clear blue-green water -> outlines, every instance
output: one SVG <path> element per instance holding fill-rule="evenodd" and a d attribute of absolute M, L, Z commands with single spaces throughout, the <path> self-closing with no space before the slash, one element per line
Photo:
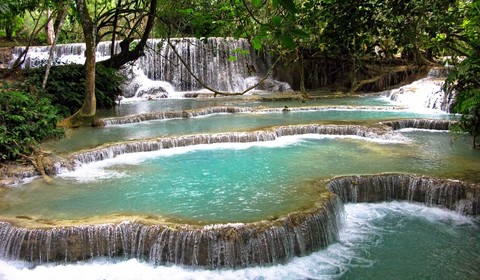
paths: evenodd
<path fill-rule="evenodd" d="M 404 142 L 382 142 L 369 139 L 315 136 L 285 137 L 272 142 L 249 144 L 227 144 L 178 148 L 156 152 L 124 155 L 106 161 L 85 165 L 73 172 L 61 174 L 55 178 L 55 183 L 47 185 L 38 180 L 9 189 L 0 189 L 0 215 L 5 216 L 30 216 L 42 219 L 69 219 L 112 214 L 140 214 L 159 215 L 183 221 L 224 222 L 245 222 L 283 214 L 310 203 L 315 199 L 312 185 L 314 181 L 339 175 L 368 174 L 386 172 L 403 172 L 480 182 L 480 151 L 472 150 L 469 137 L 462 137 L 452 144 L 449 133 L 418 130 L 406 130 L 397 132 L 406 138 Z M 98 260 L 66 265 L 41 265 L 29 270 L 29 264 L 0 260 L 0 279 L 274 279 L 479 279 L 480 255 L 480 223 L 478 219 L 458 215 L 453 212 L 401 202 L 374 204 L 347 204 L 339 241 L 324 249 L 304 257 L 294 259 L 287 264 L 234 270 L 207 270 L 170 266 L 156 266 L 136 260 Z M 320 122 L 338 123 L 368 122 L 411 117 L 450 119 L 452 115 L 399 111 L 331 110 L 327 111 L 260 114 L 214 115 L 200 118 L 146 122 L 137 124 L 77 130 L 69 133 L 66 139 L 49 143 L 45 146 L 54 150 L 67 152 L 111 142 L 152 137 L 232 131 L 254 130 L 271 126 Z M 376 98 L 350 98 L 346 99 L 318 100 L 314 104 L 297 102 L 245 103 L 234 100 L 183 101 L 166 100 L 125 104 L 111 112 L 103 112 L 104 116 L 117 116 L 163 110 L 182 110 L 216 106 L 263 106 L 267 107 L 335 105 L 369 105 L 390 106 L 384 100 Z"/>
<path fill-rule="evenodd" d="M 297 100 L 265 101 L 249 100 L 242 97 L 234 98 L 217 98 L 195 99 L 188 98 L 182 99 L 171 99 L 147 100 L 131 102 L 121 102 L 119 106 L 106 110 L 101 110 L 97 113 L 99 117 L 117 117 L 157 111 L 187 110 L 196 109 L 219 106 L 257 107 L 259 106 L 268 107 L 278 107 L 282 108 L 285 106 L 292 107 L 315 106 L 329 106 L 342 105 L 365 106 L 394 106 L 386 98 L 373 95 L 360 96 L 346 97 L 342 96 L 321 98 L 304 102 Z"/>
<path fill-rule="evenodd" d="M 128 154 L 100 162 L 85 165 L 73 172 L 60 174 L 54 183 L 42 188 L 41 181 L 23 185 L 11 191 L 0 199 L 4 215 L 25 215 L 48 219 L 80 218 L 97 215 L 120 214 L 142 214 L 159 215 L 177 219 L 207 222 L 247 222 L 287 213 L 314 201 L 312 182 L 319 179 L 342 175 L 367 174 L 386 172 L 401 172 L 423 174 L 440 177 L 451 175 L 471 179 L 479 174 L 475 171 L 480 169 L 480 151 L 470 150 L 467 140 L 463 138 L 453 145 L 447 132 L 408 131 L 400 133 L 406 137 L 405 141 L 397 143 L 379 142 L 374 139 L 349 138 L 312 135 L 282 137 L 272 142 L 256 143 L 239 143 L 204 145 L 169 149 L 155 152 Z"/>
<path fill-rule="evenodd" d="M 145 280 L 162 279 L 253 279 L 271 280 L 312 279 L 354 279 L 359 280 L 382 279 L 388 280 L 401 279 L 471 280 L 478 279 L 478 269 L 480 265 L 480 222 L 472 218 L 461 216 L 453 212 L 401 202 L 373 204 L 346 204 L 345 209 L 345 221 L 340 231 L 339 241 L 324 249 L 304 257 L 295 258 L 287 264 L 263 267 L 254 267 L 236 270 L 209 270 L 185 268 L 177 266 L 154 266 L 134 259 L 113 261 L 101 259 L 67 265 L 46 265 L 38 266 L 33 269 L 27 269 L 25 263 L 0 261 L 0 278 L 6 280 L 38 279 L 42 280 L 73 279 Z"/>
<path fill-rule="evenodd" d="M 175 136 L 189 134 L 212 133 L 255 130 L 271 126 L 305 124 L 323 122 L 363 122 L 405 118 L 453 119 L 454 116 L 446 114 L 434 114 L 429 112 L 395 111 L 338 110 L 323 110 L 321 111 L 310 111 L 278 113 L 246 114 L 242 113 L 236 114 L 218 114 L 194 118 L 182 119 L 156 120 L 130 124 L 101 127 L 81 128 L 68 131 L 65 138 L 47 143 L 43 147 L 59 152 L 72 151 L 90 147 L 94 147 L 105 143 L 121 141 L 156 137 Z"/>

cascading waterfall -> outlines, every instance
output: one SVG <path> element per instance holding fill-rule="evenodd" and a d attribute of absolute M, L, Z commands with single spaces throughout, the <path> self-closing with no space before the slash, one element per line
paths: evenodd
<path fill-rule="evenodd" d="M 228 143 L 243 143 L 273 141 L 283 136 L 311 134 L 336 135 L 347 136 L 356 136 L 378 140 L 401 141 L 407 141 L 401 135 L 394 133 L 394 130 L 406 128 L 415 128 L 441 130 L 447 130 L 454 121 L 429 119 L 406 119 L 402 120 L 383 122 L 375 126 L 347 125 L 328 125 L 316 124 L 281 126 L 260 130 L 248 132 L 235 132 L 211 134 L 201 134 L 173 137 L 165 137 L 143 140 L 138 140 L 112 144 L 107 144 L 93 149 L 81 151 L 70 155 L 68 159 L 60 160 L 52 160 L 55 163 L 46 168 L 49 174 L 58 174 L 66 170 L 72 170 L 79 165 L 103 160 L 127 153 L 146 152 L 155 151 L 163 149 L 205 144 Z M 227 112 L 232 113 L 244 111 L 241 107 L 237 110 L 233 107 L 213 107 L 207 110 L 194 110 L 191 112 L 197 112 L 201 115 L 204 113 L 216 113 Z M 156 113 L 151 117 L 158 118 L 176 118 L 196 116 L 190 112 L 182 111 L 174 112 Z M 149 117 L 145 115 L 141 117 L 128 119 L 141 121 Z M 103 124 L 109 123 L 106 120 Z"/>
<path fill-rule="evenodd" d="M 271 221 L 263 221 L 247 224 L 218 224 L 205 226 L 148 224 L 133 222 L 123 222 L 115 224 L 87 225 L 64 227 L 33 229 L 18 227 L 6 222 L 0 222 L 0 255 L 1 259 L 26 260 L 34 264 L 68 262 L 80 261 L 98 257 L 114 258 L 118 257 L 144 259 L 156 264 L 175 264 L 211 268 L 225 267 L 233 268 L 284 263 L 296 256 L 302 256 L 322 248 L 337 240 L 343 206 L 334 194 L 325 193 L 314 208 L 289 214 Z"/>
<path fill-rule="evenodd" d="M 59 44 L 55 46 L 53 65 L 74 64 L 83 64 L 85 60 L 84 54 L 85 50 L 85 43 L 72 43 L 70 44 Z M 30 46 L 22 67 L 27 68 L 34 68 L 44 66 L 47 64 L 51 46 Z M 107 59 L 110 55 L 110 42 L 101 42 L 97 45 L 96 52 L 96 60 L 99 61 Z M 10 67 L 20 55 L 24 51 L 25 47 L 15 47 L 12 51 L 12 58 L 10 62 Z"/>
<path fill-rule="evenodd" d="M 151 220 L 88 225 L 76 225 L 57 227 L 46 224 L 38 228 L 15 226 L 13 222 L 0 222 L 0 257 L 4 259 L 29 261 L 32 265 L 48 263 L 62 263 L 80 261 L 98 257 L 109 258 L 135 258 L 148 261 L 154 264 L 171 264 L 210 268 L 234 268 L 285 263 L 296 256 L 304 256 L 328 245 L 337 240 L 339 228 L 342 220 L 343 202 L 373 202 L 399 200 L 422 203 L 428 206 L 437 206 L 453 210 L 465 215 L 480 215 L 480 186 L 465 182 L 402 174 L 381 174 L 377 175 L 336 177 L 326 182 L 320 180 L 319 185 L 325 185 L 331 192 L 318 192 L 318 200 L 313 207 L 269 220 L 250 223 L 199 225 L 176 224 L 171 222 L 155 222 Z"/>
<path fill-rule="evenodd" d="M 429 206 L 434 206 L 443 207 L 460 213 L 466 215 L 480 215 L 480 186 L 456 180 L 438 179 L 405 174 L 381 174 L 383 175 L 361 176 L 352 176 L 338 177 L 333 179 L 327 184 L 327 188 L 339 196 L 343 202 L 351 202 L 355 203 L 368 202 L 378 202 L 398 200 L 404 200 L 412 202 L 419 202 Z"/>
<path fill-rule="evenodd" d="M 68 159 L 62 160 L 51 160 L 55 163 L 46 169 L 49 174 L 57 174 L 67 170 L 73 169 L 79 165 L 107 159 L 123 154 L 130 153 L 154 151 L 165 149 L 204 144 L 231 143 L 243 143 L 272 141 L 277 139 L 278 137 L 296 135 L 313 134 L 353 136 L 394 141 L 406 141 L 402 136 L 394 133 L 389 127 L 385 126 L 369 127 L 357 125 L 332 125 L 311 124 L 307 125 L 296 125 L 273 127 L 273 128 L 249 132 L 238 132 L 211 134 L 201 134 L 173 137 L 166 137 L 104 145 L 96 148 L 71 154 Z"/>
<path fill-rule="evenodd" d="M 446 93 L 443 88 L 448 71 L 443 68 L 432 68 L 429 72 L 426 78 L 421 79 L 410 84 L 399 88 L 388 91 L 387 92 L 389 99 L 402 105 L 405 105 L 411 108 L 420 110 L 427 109 L 437 110 L 447 112 L 451 112 L 456 101 L 454 94 Z"/>
<path fill-rule="evenodd" d="M 152 112 L 126 116 L 122 117 L 115 117 L 98 119 L 95 124 L 98 126 L 105 126 L 125 124 L 154 120 L 159 120 L 183 118 L 190 118 L 208 115 L 230 113 L 228 114 L 243 113 L 276 113 L 293 112 L 314 111 L 337 110 L 353 110 L 360 111 L 358 110 L 373 111 L 385 111 L 400 110 L 404 108 L 398 107 L 361 106 L 312 106 L 285 108 L 249 108 L 241 107 L 224 106 L 220 107 L 212 107 L 178 111 L 166 111 Z"/>
<path fill-rule="evenodd" d="M 190 91 L 199 90 L 203 88 L 190 74 L 187 68 L 176 54 L 176 51 L 188 65 L 190 69 L 194 74 L 211 87 L 221 91 L 238 92 L 246 88 L 245 82 L 245 78 L 253 75 L 258 71 L 261 75 L 269 65 L 265 63 L 269 59 L 262 60 L 251 47 L 246 39 L 220 38 L 209 38 L 205 41 L 194 38 L 180 38 L 170 40 L 175 49 L 175 51 L 171 47 L 165 39 L 155 39 L 148 42 L 148 50 L 147 55 L 138 60 L 137 65 L 150 79 L 168 81 L 178 90 L 183 91 Z"/>
<path fill-rule="evenodd" d="M 456 122 L 448 120 L 428 119 L 404 119 L 402 120 L 397 120 L 393 121 L 383 122 L 383 124 L 390 126 L 394 130 L 409 128 L 419 129 L 438 130 L 449 130 L 450 126 Z"/>
<path fill-rule="evenodd" d="M 480 215 L 480 186 L 471 183 L 403 174 L 382 174 L 375 175 L 337 177 L 322 183 L 315 206 L 285 215 L 251 223 L 199 225 L 156 220 L 150 217 L 139 218 L 119 217 L 113 222 L 106 216 L 104 225 L 89 221 L 43 221 L 30 217 L 17 216 L 0 223 L 0 258 L 4 260 L 25 260 L 32 264 L 59 263 L 75 262 L 99 257 L 109 259 L 125 259 L 136 258 L 156 265 L 171 264 L 209 268 L 238 268 L 286 263 L 296 256 L 305 256 L 337 241 L 342 216 L 343 202 L 371 202 L 403 200 L 450 209 L 466 215 Z M 73 169 L 78 165 L 111 158 L 121 154 L 213 143 L 270 141 L 286 135 L 317 134 L 348 135 L 374 139 L 399 140 L 400 136 L 393 131 L 404 128 L 447 130 L 452 121 L 413 119 L 383 122 L 379 124 L 357 125 L 324 125 L 318 124 L 281 126 L 257 131 L 191 135 L 174 137 L 167 137 L 110 144 L 72 154 L 64 160 L 59 160 L 48 170 L 48 174 L 57 174 L 65 169 Z M 239 91 L 252 80 L 245 64 L 255 63 L 258 73 L 266 70 L 259 66 L 260 59 L 253 53 L 240 53 L 241 43 L 222 42 L 216 38 L 210 38 L 206 45 L 217 52 L 207 54 L 198 47 L 203 43 L 190 39 L 179 39 L 173 42 L 189 63 L 205 57 L 204 62 L 196 63 L 194 72 L 218 89 L 228 91 Z M 175 90 L 199 90 L 199 85 L 184 69 L 178 70 L 166 62 L 172 53 L 166 42 L 150 41 L 152 48 L 160 50 L 150 57 L 143 59 L 137 67 L 146 67 L 145 75 L 152 79 L 169 81 L 176 87 L 173 91 L 165 88 L 169 86 L 159 83 L 143 89 L 139 86 L 133 90 L 138 97 L 139 90 L 143 96 L 155 96 L 170 97 Z M 159 119 L 186 118 L 223 113 L 253 113 L 284 112 L 285 108 L 259 108 L 215 107 L 207 109 L 147 113 L 129 117 L 101 119 L 97 124 L 105 126 Z M 308 107 L 288 108 L 288 111 L 342 109 L 348 108 L 336 106 L 332 107 Z M 99 56 L 108 56 L 109 46 L 102 43 L 97 51 Z M 75 45 L 70 60 L 76 60 L 74 53 L 83 54 L 82 46 Z M 427 106 L 437 109 L 440 101 L 428 99 Z M 234 66 L 227 60 L 232 54 L 237 56 L 238 65 Z M 219 66 L 215 68 L 206 62 L 213 61 Z M 226 73 L 236 73 L 234 77 L 224 77 Z M 29 63 L 35 66 L 35 59 L 30 58 Z M 58 52 L 57 57 L 68 57 Z M 375 110 L 369 106 L 364 110 Z M 323 191 L 325 185 L 330 192 Z M 181 64 L 176 60 L 177 66 L 181 68 Z"/>
<path fill-rule="evenodd" d="M 271 64 L 268 57 L 258 56 L 246 39 L 220 38 L 208 38 L 206 41 L 194 38 L 171 38 L 171 42 L 175 50 L 168 44 L 166 39 L 152 39 L 148 41 L 145 55 L 135 62 L 133 71 L 128 71 L 130 80 L 124 90 L 124 97 L 131 97 L 144 95 L 148 98 L 161 98 L 175 96 L 170 87 L 177 91 L 197 91 L 203 89 L 199 82 L 190 74 L 188 68 L 203 82 L 216 90 L 230 92 L 240 92 L 251 86 L 266 73 Z M 54 64 L 84 63 L 85 44 L 64 44 L 56 46 Z M 40 47 L 30 47 L 23 67 L 30 68 L 45 65 L 48 59 L 49 45 Z M 279 82 L 268 78 L 260 88 L 264 90 L 275 91 L 283 91 L 290 90 L 290 86 L 286 83 Z M 97 61 L 106 60 L 110 55 L 111 42 L 100 42 L 97 46 Z M 16 47 L 13 51 L 13 58 L 11 64 L 19 55 L 25 47 Z M 185 66 L 175 52 L 176 51 L 189 66 Z M 144 73 L 139 73 L 136 69 L 140 70 Z"/>

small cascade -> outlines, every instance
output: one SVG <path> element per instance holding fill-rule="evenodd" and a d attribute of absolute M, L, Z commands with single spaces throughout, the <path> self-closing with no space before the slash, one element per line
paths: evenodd
<path fill-rule="evenodd" d="M 141 98 L 150 100 L 162 98 L 167 98 L 172 97 L 179 98 L 184 97 L 177 92 L 176 92 L 173 86 L 169 83 L 165 81 L 157 81 L 149 79 L 138 67 L 134 66 L 124 70 L 124 72 L 128 80 L 129 81 L 122 85 L 122 96 L 125 98 Z"/>
<path fill-rule="evenodd" d="M 385 126 L 373 127 L 368 127 L 357 125 L 330 125 L 308 124 L 306 125 L 295 125 L 274 127 L 269 129 L 247 132 L 236 132 L 212 134 L 201 134 L 172 137 L 166 137 L 143 140 L 125 142 L 105 145 L 89 150 L 83 151 L 70 155 L 69 159 L 58 161 L 50 168 L 46 168 L 49 174 L 58 174 L 66 170 L 71 170 L 79 165 L 103 160 L 115 157 L 122 154 L 155 151 L 165 149 L 205 144 L 232 143 L 245 143 L 273 141 L 280 137 L 285 136 L 312 134 L 329 135 L 350 136 L 354 136 L 378 140 L 404 141 L 401 135 L 395 134 L 392 130 Z"/>
<path fill-rule="evenodd" d="M 319 199 L 319 205 L 305 211 L 295 212 L 271 221 L 263 221 L 247 224 L 217 224 L 204 226 L 149 224 L 134 222 L 122 222 L 117 224 L 86 225 L 66 227 L 33 229 L 18 227 L 6 222 L 0 222 L 0 258 L 10 260 L 24 260 L 36 264 L 77 262 L 98 257 L 115 258 L 135 258 L 148 261 L 155 264 L 171 264 L 210 268 L 236 268 L 260 265 L 267 265 L 284 263 L 296 256 L 302 256 L 323 248 L 337 240 L 343 209 L 343 205 L 335 195 L 327 193 Z"/>
<path fill-rule="evenodd" d="M 72 43 L 70 44 L 59 44 L 55 46 L 53 65 L 74 64 L 84 64 L 85 58 L 84 54 L 85 50 L 85 43 Z M 48 61 L 49 53 L 51 46 L 30 46 L 24 63 L 23 63 L 22 67 L 27 68 L 33 68 L 45 66 Z M 110 42 L 101 42 L 97 45 L 96 54 L 96 60 L 101 61 L 110 57 Z M 25 49 L 25 47 L 15 47 L 12 51 L 12 59 L 10 62 L 10 67 Z"/>
<path fill-rule="evenodd" d="M 135 123 L 146 121 L 196 117 L 217 114 L 223 114 L 228 113 L 232 114 L 239 113 L 276 113 L 293 112 L 316 111 L 339 110 L 352 110 L 359 111 L 363 110 L 368 111 L 385 111 L 400 110 L 404 108 L 398 107 L 366 106 L 312 106 L 283 108 L 252 108 L 244 107 L 222 106 L 212 107 L 179 111 L 168 111 L 152 112 L 121 117 L 104 118 L 96 120 L 96 126 L 105 126 L 126 124 Z"/>
<path fill-rule="evenodd" d="M 393 101 L 402 105 L 406 105 L 410 108 L 420 110 L 425 109 L 429 109 L 447 112 L 447 113 L 451 112 L 455 102 L 455 98 L 444 91 L 443 86 L 445 82 L 445 70 L 434 68 L 429 72 L 427 77 L 414 82 L 413 83 L 388 92 L 388 97 Z"/>
<path fill-rule="evenodd" d="M 384 122 L 382 123 L 386 125 L 392 127 L 393 130 L 396 130 L 408 128 L 420 129 L 439 130 L 449 130 L 450 126 L 455 123 L 454 121 L 434 119 L 401 119 L 403 120 L 399 120 Z"/>
<path fill-rule="evenodd" d="M 333 179 L 327 184 L 327 188 L 339 196 L 343 202 L 351 202 L 355 203 L 370 202 L 378 202 L 398 200 L 405 200 L 411 202 L 419 202 L 429 206 L 443 207 L 460 213 L 466 215 L 480 215 L 480 186 L 475 184 L 470 184 L 465 182 L 452 180 L 431 178 L 419 176 L 403 174 L 381 174 L 383 175 L 360 176 L 352 176 L 338 177 Z"/>
<path fill-rule="evenodd" d="M 242 113 L 253 112 L 254 110 L 249 108 L 235 107 L 231 107 L 226 106 L 222 107 L 211 107 L 199 109 L 195 109 L 179 111 L 167 111 L 153 112 L 122 117 L 104 118 L 100 119 L 96 121 L 96 125 L 101 126 L 105 126 L 125 124 L 136 123 L 145 121 L 156 120 L 174 119 L 183 118 L 190 118 L 211 115 L 215 114 L 234 113 Z"/>

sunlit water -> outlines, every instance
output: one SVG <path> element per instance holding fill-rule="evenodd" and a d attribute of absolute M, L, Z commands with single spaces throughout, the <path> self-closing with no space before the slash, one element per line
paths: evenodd
<path fill-rule="evenodd" d="M 471 151 L 465 138 L 451 145 L 449 133 L 408 130 L 402 133 L 406 139 L 401 142 L 387 142 L 374 139 L 364 139 L 357 137 L 337 137 L 317 135 L 287 136 L 271 142 L 212 144 L 169 149 L 153 152 L 120 155 L 112 159 L 84 165 L 73 172 L 62 173 L 56 178 L 56 182 L 47 186 L 37 185 L 37 181 L 17 187 L 0 198 L 3 215 L 24 215 L 49 219 L 79 218 L 96 215 L 117 214 L 142 214 L 159 215 L 182 220 L 196 220 L 204 222 L 240 222 L 253 221 L 290 212 L 317 199 L 312 188 L 312 182 L 319 179 L 342 175 L 369 174 L 385 172 L 404 172 L 441 177 L 451 175 L 458 177 L 478 176 L 476 170 L 480 170 L 480 151 Z"/>
<path fill-rule="evenodd" d="M 120 156 L 112 160 L 86 165 L 74 172 L 61 174 L 54 184 L 46 186 L 35 181 L 1 192 L 0 213 L 5 216 L 29 216 L 48 219 L 80 218 L 95 215 L 120 214 L 142 214 L 159 215 L 185 221 L 222 222 L 251 221 L 286 213 L 312 201 L 312 182 L 338 175 L 367 174 L 386 172 L 405 172 L 440 177 L 480 181 L 480 153 L 470 149 L 470 139 L 462 137 L 452 145 L 449 133 L 417 130 L 404 130 L 398 132 L 408 139 L 402 142 L 384 142 L 348 137 L 303 136 L 283 137 L 270 143 L 238 144 L 224 144 L 173 149 L 157 152 Z M 480 265 L 480 233 L 478 220 L 457 215 L 451 212 L 404 203 L 395 202 L 376 204 L 346 204 L 345 224 L 340 232 L 340 240 L 326 249 L 281 265 L 233 270 L 204 270 L 191 268 L 156 266 L 137 260 L 93 260 L 85 263 L 39 266 L 31 270 L 26 263 L 0 261 L 0 279 L 477 279 Z M 259 129 L 270 126 L 319 122 L 363 122 L 402 118 L 426 118 L 449 119 L 452 115 L 405 111 L 377 111 L 331 110 L 330 111 L 222 115 L 180 120 L 152 121 L 137 124 L 73 131 L 66 139 L 46 146 L 59 151 L 70 151 L 114 141 L 176 135 Z M 114 111 L 102 113 L 106 116 L 117 116 L 161 110 L 183 110 L 215 106 L 243 106 L 235 100 L 227 101 L 162 100 L 158 101 L 123 104 Z M 327 101 L 328 105 L 371 105 L 390 106 L 381 98 Z M 282 107 L 326 105 L 324 99 L 305 105 L 298 101 L 243 104 L 247 106 Z"/>
<path fill-rule="evenodd" d="M 304 102 L 297 100 L 265 101 L 253 100 L 250 101 L 240 97 L 236 98 L 207 98 L 203 99 L 199 98 L 168 99 L 124 101 L 120 102 L 120 105 L 108 110 L 105 109 L 98 112 L 98 117 L 117 117 L 156 111 L 187 110 L 196 109 L 219 106 L 258 107 L 258 106 L 267 107 L 278 107 L 282 108 L 285 106 L 292 107 L 315 106 L 330 106 L 341 105 L 364 106 L 395 106 L 387 97 L 370 95 L 359 97 L 328 97 L 315 99 Z"/>
<path fill-rule="evenodd" d="M 303 257 L 296 258 L 287 264 L 264 267 L 257 267 L 235 270 L 209 270 L 186 268 L 175 266 L 156 266 L 133 259 L 129 260 L 99 260 L 67 265 L 43 265 L 28 270 L 26 263 L 0 261 L 0 279 L 9 280 L 38 279 L 73 279 L 143 280 L 158 279 L 284 279 L 435 279 L 443 280 L 454 279 L 461 280 L 478 279 L 478 269 L 480 265 L 480 225 L 478 220 L 458 215 L 454 212 L 405 203 L 392 202 L 376 204 L 346 204 L 345 209 L 345 221 L 340 233 L 340 240 L 325 249 Z"/>
<path fill-rule="evenodd" d="M 305 124 L 323 122 L 363 122 L 405 118 L 454 119 L 452 115 L 428 112 L 418 112 L 402 110 L 394 111 L 342 110 L 323 110 L 319 111 L 281 112 L 254 114 L 246 113 L 228 114 L 218 114 L 186 119 L 178 119 L 158 120 L 122 125 L 118 125 L 96 128 L 81 128 L 68 131 L 65 138 L 47 143 L 43 147 L 59 152 L 74 151 L 89 147 L 94 147 L 105 143 L 129 140 L 190 134 L 244 131 L 260 129 L 271 126 Z"/>

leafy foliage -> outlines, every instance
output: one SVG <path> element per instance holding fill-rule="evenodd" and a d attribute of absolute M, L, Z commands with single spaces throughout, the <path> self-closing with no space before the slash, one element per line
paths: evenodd
<path fill-rule="evenodd" d="M 60 66 L 55 66 L 51 68 L 51 72 L 45 90 L 42 95 L 50 100 L 58 109 L 59 114 L 64 117 L 71 115 L 78 110 L 82 106 L 85 94 L 85 67 L 82 65 L 64 65 Z M 115 69 L 105 67 L 101 65 L 97 65 L 95 86 L 97 103 L 97 108 L 110 108 L 115 106 L 115 101 L 121 93 L 120 86 L 125 81 L 125 77 L 121 75 L 119 71 Z M 44 68 L 37 68 L 29 70 L 29 83 L 35 88 L 40 89 L 44 73 Z"/>
<path fill-rule="evenodd" d="M 20 29 L 23 23 L 23 16 L 26 10 L 32 10 L 35 6 L 34 1 L 26 0 L 21 0 L 17 1 L 11 0 L 3 0 L 0 4 L 0 30 L 4 30 L 6 38 L 9 40 L 13 40 L 13 34 Z"/>
<path fill-rule="evenodd" d="M 11 91 L 4 88 L 0 88 L 0 161 L 17 159 L 20 155 L 30 155 L 41 140 L 53 137 L 58 137 L 62 135 L 62 131 L 56 128 L 57 120 L 57 111 L 47 98 L 39 98 L 29 93 L 18 91 Z"/>
<path fill-rule="evenodd" d="M 468 7 L 467 12 L 467 16 L 462 25 L 462 38 L 461 47 L 465 50 L 461 52 L 467 55 L 465 59 L 455 65 L 455 67 L 449 76 L 446 82 L 447 89 L 455 91 L 457 98 L 457 103 L 454 109 L 456 113 L 462 114 L 459 127 L 461 131 L 467 132 L 473 136 L 473 146 L 476 147 L 476 139 L 480 134 L 480 3 L 477 1 L 472 1 Z"/>

